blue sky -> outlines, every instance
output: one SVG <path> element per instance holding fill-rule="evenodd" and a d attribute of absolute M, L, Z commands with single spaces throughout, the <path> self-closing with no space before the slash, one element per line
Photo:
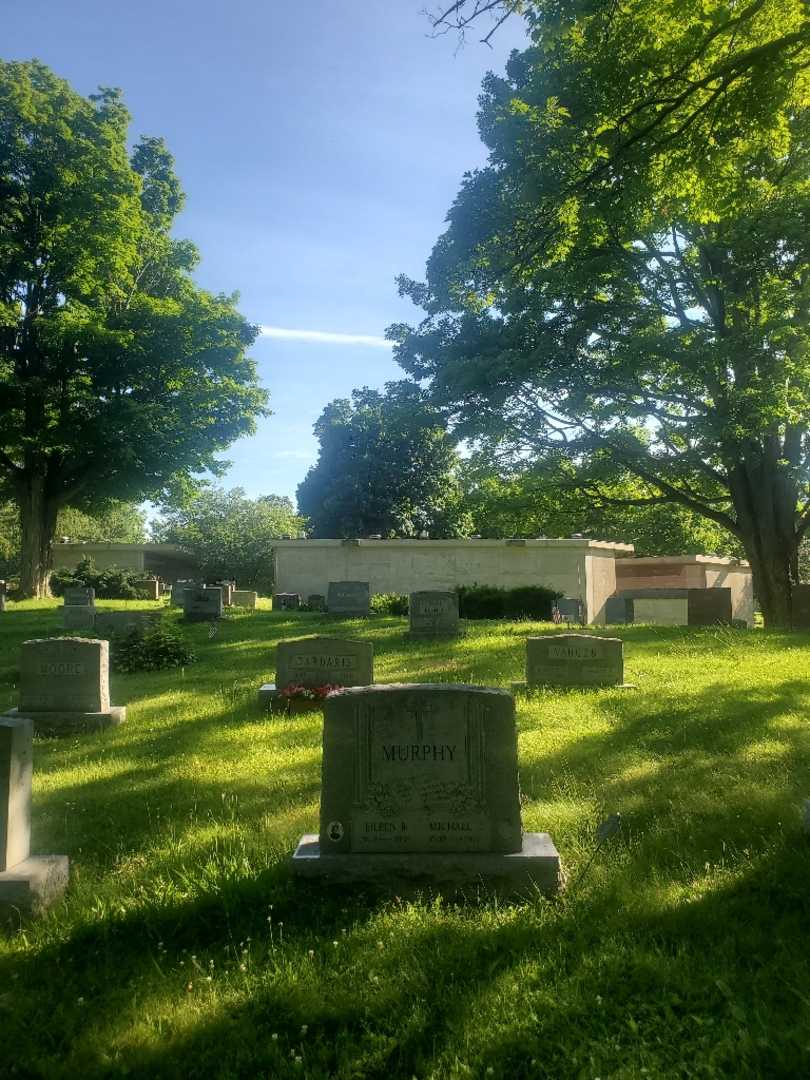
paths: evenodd
<path fill-rule="evenodd" d="M 317 455 L 311 425 L 329 400 L 403 375 L 379 340 L 390 322 L 418 319 L 417 309 L 397 296 L 393 278 L 400 272 L 419 278 L 465 171 L 485 160 L 475 123 L 477 97 L 485 71 L 502 69 L 510 49 L 522 45 L 522 23 L 505 24 L 489 49 L 472 39 L 459 51 L 454 36 L 430 40 L 423 0 L 175 0 L 142 0 L 136 5 L 114 0 L 26 0 L 4 24 L 3 59 L 41 59 L 85 95 L 100 85 L 121 86 L 133 117 L 132 134 L 163 135 L 173 154 L 188 200 L 175 232 L 192 239 L 202 252 L 198 281 L 213 291 L 240 291 L 240 308 L 251 321 L 272 329 L 252 349 L 275 414 L 226 453 L 233 464 L 223 483 L 242 486 L 251 494 L 291 494 Z M 320 332 L 328 337 L 285 336 L 281 331 Z"/>

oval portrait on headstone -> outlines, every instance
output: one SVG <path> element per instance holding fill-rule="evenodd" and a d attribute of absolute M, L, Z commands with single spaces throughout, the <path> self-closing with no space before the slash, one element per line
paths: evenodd
<path fill-rule="evenodd" d="M 344 834 L 344 828 L 341 822 L 337 821 L 333 821 L 328 824 L 327 830 L 327 834 L 330 840 L 334 842 L 337 842 L 341 840 Z"/>

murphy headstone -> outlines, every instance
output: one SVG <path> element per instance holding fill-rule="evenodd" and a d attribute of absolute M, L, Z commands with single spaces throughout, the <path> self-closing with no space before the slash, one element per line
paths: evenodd
<path fill-rule="evenodd" d="M 571 687 L 616 686 L 624 684 L 623 653 L 622 639 L 572 633 L 568 634 L 549 634 L 539 637 L 528 637 L 526 644 L 526 684 L 529 689 L 543 686 Z"/>
<path fill-rule="evenodd" d="M 37 915 L 62 894 L 68 882 L 69 865 L 67 856 L 31 856 L 30 849 L 33 744 L 33 721 L 29 718 L 0 716 L 0 915 L 17 919 L 20 913 Z"/>
<path fill-rule="evenodd" d="M 411 635 L 420 636 L 433 636 L 456 635 L 460 632 L 459 603 L 458 594 L 452 591 L 432 591 L 424 590 L 411 593 L 409 599 L 409 627 Z"/>
<path fill-rule="evenodd" d="M 66 637 L 28 640 L 22 644 L 20 654 L 19 707 L 6 715 L 31 717 L 36 733 L 62 733 L 99 729 L 118 725 L 126 719 L 126 708 L 114 706 L 110 703 L 109 680 L 109 643 L 105 640 Z"/>
<path fill-rule="evenodd" d="M 264 684 L 259 691 L 259 702 L 266 707 L 273 705 L 278 699 L 282 690 L 291 685 L 299 685 L 310 688 L 331 685 L 346 687 L 365 686 L 373 683 L 373 644 L 369 642 L 316 636 L 279 642 L 276 652 L 276 684 Z"/>
<path fill-rule="evenodd" d="M 451 684 L 406 684 L 347 689 L 325 699 L 320 833 L 303 837 L 292 861 L 295 872 L 343 881 L 368 881 L 391 887 L 401 878 L 458 885 L 485 877 L 501 878 L 518 887 L 533 883 L 546 892 L 557 891 L 560 876 L 559 857 L 548 834 L 522 834 L 520 815 L 514 700 L 507 691 Z"/>
<path fill-rule="evenodd" d="M 338 582 L 330 582 L 328 587 L 327 606 L 329 613 L 360 617 L 369 615 L 370 606 L 370 587 L 368 582 L 356 581 L 340 581 Z"/>

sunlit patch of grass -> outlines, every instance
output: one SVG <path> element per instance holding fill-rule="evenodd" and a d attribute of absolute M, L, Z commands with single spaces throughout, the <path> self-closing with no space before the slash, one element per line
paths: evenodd
<path fill-rule="evenodd" d="M 229 615 L 212 640 L 205 625 L 186 626 L 175 608 L 165 610 L 200 658 L 184 670 L 112 677 L 112 700 L 128 707 L 127 724 L 100 734 L 35 740 L 34 850 L 67 852 L 73 868 L 69 893 L 49 916 L 0 940 L 0 1067 L 26 1077 L 390 1077 L 801 1076 L 810 1072 L 810 996 L 805 991 L 810 847 L 800 829 L 798 807 L 810 791 L 810 635 L 722 630 L 622 627 L 628 677 L 639 689 L 544 692 L 516 699 L 524 827 L 551 833 L 562 855 L 569 887 L 557 901 L 536 896 L 512 902 L 471 887 L 461 900 L 425 895 L 405 900 L 296 882 L 290 876 L 288 858 L 301 833 L 318 830 L 321 719 L 317 712 L 285 718 L 260 714 L 255 690 L 274 675 L 274 646 L 280 639 L 318 633 L 372 640 L 378 681 L 460 681 L 507 687 L 524 676 L 526 635 L 555 632 L 546 623 L 470 623 L 463 638 L 431 642 L 409 639 L 405 619 L 336 620 L 321 615 L 272 612 L 265 601 L 257 612 Z M 26 601 L 0 616 L 0 700 L 15 700 L 16 647 L 23 638 L 61 632 L 56 604 Z M 597 850 L 593 831 L 608 814 L 619 811 L 621 832 Z"/>

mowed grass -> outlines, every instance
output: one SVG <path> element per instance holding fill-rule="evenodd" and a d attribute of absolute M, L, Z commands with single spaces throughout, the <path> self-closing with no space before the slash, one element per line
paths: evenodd
<path fill-rule="evenodd" d="M 275 641 L 317 632 L 374 640 L 377 681 L 458 681 L 505 687 L 523 675 L 524 638 L 553 628 L 537 623 L 477 623 L 457 642 L 411 643 L 401 618 L 354 621 L 266 610 L 224 619 L 214 640 L 200 624 L 183 630 L 200 658 L 184 671 L 112 677 L 114 703 L 128 706 L 127 724 L 108 733 L 36 741 L 33 851 L 69 854 L 72 878 L 66 898 L 47 917 L 0 939 L 0 1076 L 61 1078 L 414 1077 L 803 1077 L 810 1073 L 810 842 L 801 829 L 799 807 L 810 791 L 810 634 L 624 627 L 627 677 L 638 689 L 546 693 L 517 701 L 524 828 L 549 831 L 562 855 L 569 886 L 560 898 L 507 902 L 472 889 L 464 899 L 381 897 L 294 881 L 288 859 L 302 832 L 318 830 L 321 715 L 266 719 L 256 709 L 256 689 L 273 675 Z M 17 645 L 24 639 L 59 632 L 57 606 L 47 603 L 13 605 L 0 618 L 0 704 L 13 704 Z M 599 851 L 588 871 L 597 823 L 619 810 L 624 828 Z"/>

